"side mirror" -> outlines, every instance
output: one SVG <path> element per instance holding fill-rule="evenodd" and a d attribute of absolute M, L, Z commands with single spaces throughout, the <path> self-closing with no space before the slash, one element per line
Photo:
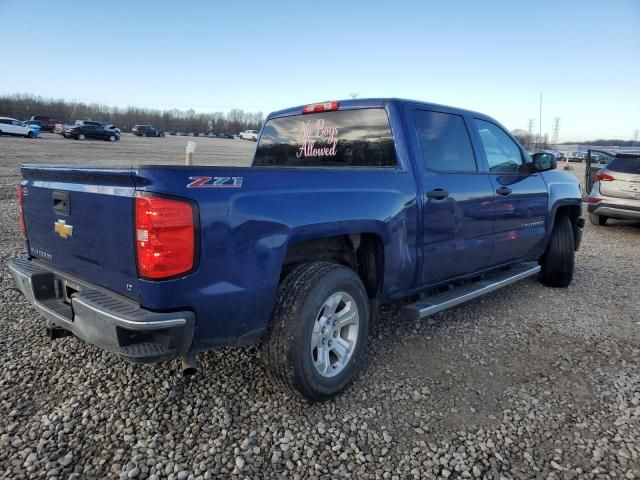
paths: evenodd
<path fill-rule="evenodd" d="M 550 170 L 553 170 L 557 168 L 557 162 L 556 158 L 553 154 L 545 152 L 536 153 L 532 156 L 533 162 L 533 170 L 536 172 L 542 172 Z"/>

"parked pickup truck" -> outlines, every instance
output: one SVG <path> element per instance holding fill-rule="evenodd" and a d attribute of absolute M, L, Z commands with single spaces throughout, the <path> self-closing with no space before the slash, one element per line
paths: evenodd
<path fill-rule="evenodd" d="M 421 318 L 533 275 L 550 287 L 567 287 L 573 278 L 574 258 L 584 225 L 579 184 L 573 176 L 556 170 L 553 156 L 543 153 L 530 156 L 502 125 L 486 115 L 438 105 L 395 99 L 359 99 L 302 106 L 272 113 L 263 125 L 251 167 L 190 166 L 141 166 L 121 169 L 23 165 L 19 201 L 29 256 L 9 262 L 17 286 L 46 319 L 51 337 L 72 333 L 131 362 L 159 362 L 181 357 L 186 370 L 195 370 L 195 353 L 222 346 L 260 344 L 268 372 L 282 386 L 313 401 L 327 399 L 345 387 L 362 363 L 368 332 L 380 304 L 403 299 L 403 312 L 414 318 Z"/>

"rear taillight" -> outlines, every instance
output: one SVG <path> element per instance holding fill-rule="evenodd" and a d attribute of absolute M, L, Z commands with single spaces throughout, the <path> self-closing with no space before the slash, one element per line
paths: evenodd
<path fill-rule="evenodd" d="M 18 184 L 18 198 L 19 218 L 20 226 L 23 237 L 26 241 L 26 230 L 24 218 L 23 207 L 23 187 L 21 183 L 19 186 Z"/>
<path fill-rule="evenodd" d="M 319 103 L 307 105 L 303 107 L 303 114 L 315 113 L 322 112 L 330 111 L 334 111 L 338 110 L 339 106 L 339 101 L 331 101 L 327 102 Z"/>
<path fill-rule="evenodd" d="M 601 199 L 600 198 L 590 197 L 588 199 L 588 203 L 597 203 L 601 201 Z"/>
<path fill-rule="evenodd" d="M 612 176 L 608 174 L 600 172 L 598 172 L 595 177 L 594 180 L 595 181 L 612 181 L 616 179 Z"/>
<path fill-rule="evenodd" d="M 135 215 L 137 262 L 139 276 L 144 278 L 157 279 L 172 277 L 189 271 L 194 267 L 195 244 L 194 211 L 192 206 L 189 202 L 156 196 L 137 196 L 135 200 Z"/>

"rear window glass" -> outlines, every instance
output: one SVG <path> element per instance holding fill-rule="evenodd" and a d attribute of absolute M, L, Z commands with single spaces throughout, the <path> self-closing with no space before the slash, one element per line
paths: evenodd
<path fill-rule="evenodd" d="M 635 157 L 616 157 L 607 165 L 607 169 L 613 171 L 624 173 L 636 174 L 640 174 L 640 156 Z"/>
<path fill-rule="evenodd" d="M 263 128 L 254 159 L 254 166 L 330 167 L 392 167 L 396 165 L 396 158 L 392 134 L 386 112 L 382 109 L 360 109 L 319 113 L 270 119 Z"/>
<path fill-rule="evenodd" d="M 431 111 L 416 110 L 414 114 L 415 125 L 421 147 L 424 162 L 428 169 L 444 172 L 476 172 L 477 169 L 469 135 L 462 116 L 458 115 Z"/>

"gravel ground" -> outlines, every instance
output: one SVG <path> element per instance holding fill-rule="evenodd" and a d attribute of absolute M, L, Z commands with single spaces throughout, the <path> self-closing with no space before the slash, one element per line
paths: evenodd
<path fill-rule="evenodd" d="M 269 385 L 254 348 L 215 351 L 201 355 L 201 372 L 188 381 L 178 375 L 179 363 L 133 367 L 70 336 L 50 344 L 44 335 L 42 318 L 11 287 L 6 260 L 22 253 L 14 195 L 19 163 L 50 161 L 86 164 L 88 159 L 153 160 L 183 158 L 185 138 L 141 139 L 126 136 L 118 145 L 67 141 L 53 137 L 30 142 L 17 139 L 0 138 L 0 222 L 0 363 L 0 477 L 14 479 L 148 478 L 191 479 L 222 478 L 515 478 L 609 478 L 640 479 L 640 224 L 614 222 L 604 227 L 587 225 L 573 284 L 566 290 L 548 289 L 531 279 L 417 323 L 401 318 L 394 307 L 385 307 L 371 334 L 365 370 L 346 392 L 334 400 L 314 406 L 290 397 Z M 217 161 L 248 162 L 253 145 L 248 142 L 201 139 L 195 153 Z"/>

